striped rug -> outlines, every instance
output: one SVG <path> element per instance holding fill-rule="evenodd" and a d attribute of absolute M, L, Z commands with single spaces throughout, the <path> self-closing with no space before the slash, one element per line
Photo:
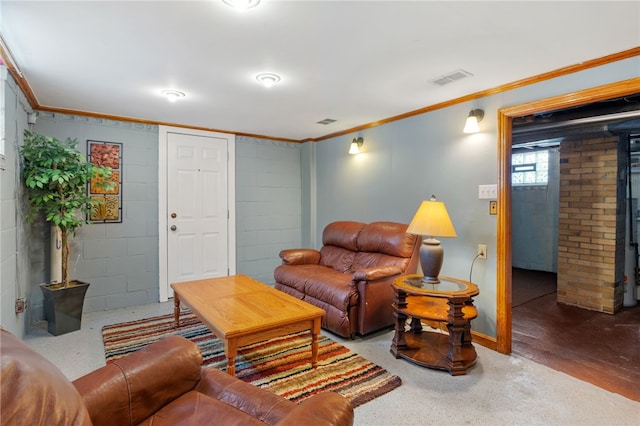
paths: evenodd
<path fill-rule="evenodd" d="M 312 370 L 310 363 L 310 337 L 308 332 L 288 335 L 240 348 L 236 361 L 236 377 L 254 385 L 268 390 L 295 402 L 299 402 L 317 393 L 330 390 L 338 392 L 350 401 L 354 408 L 392 390 L 401 385 L 401 379 L 322 334 L 318 339 L 318 367 Z M 172 334 L 177 334 L 193 341 L 199 346 L 206 366 L 225 370 L 226 366 L 223 344 L 191 312 L 182 312 L 180 327 L 176 330 L 173 326 L 173 315 L 169 314 L 135 321 L 105 326 L 102 331 L 107 363 Z"/>

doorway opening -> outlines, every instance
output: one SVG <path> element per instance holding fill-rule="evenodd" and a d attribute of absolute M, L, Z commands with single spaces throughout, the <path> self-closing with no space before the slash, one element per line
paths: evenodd
<path fill-rule="evenodd" d="M 497 318 L 496 347 L 499 352 L 507 354 L 512 350 L 512 231 L 511 208 L 512 197 L 511 172 L 511 155 L 513 138 L 513 120 L 519 118 L 534 114 L 586 105 L 592 103 L 626 96 L 637 95 L 640 84 L 640 77 L 624 81 L 588 89 L 568 94 L 501 109 L 498 112 L 498 186 L 497 235 Z"/>
<path fill-rule="evenodd" d="M 516 231 L 511 229 L 512 200 L 519 199 L 514 194 L 510 174 L 512 170 L 510 162 L 512 151 L 518 148 L 529 150 L 558 146 L 563 139 L 567 139 L 567 129 L 554 129 L 554 124 L 538 127 L 537 134 L 522 131 L 519 122 L 532 119 L 527 115 L 538 114 L 549 121 L 550 111 L 564 106 L 569 100 L 563 96 L 535 104 L 530 104 L 499 112 L 500 131 L 499 140 L 501 169 L 499 187 L 501 199 L 509 199 L 501 204 L 507 217 L 499 218 L 498 241 L 498 350 L 505 353 L 513 352 L 631 398 L 638 394 L 637 384 L 640 377 L 640 367 L 636 368 L 640 359 L 623 366 L 619 361 L 626 357 L 631 359 L 639 352 L 629 325 L 640 323 L 639 310 L 626 311 L 618 315 L 604 314 L 557 303 L 561 298 L 553 289 L 556 279 L 554 268 L 549 271 L 529 271 L 525 268 L 512 269 L 518 262 Z M 629 134 L 614 128 L 620 120 L 611 119 L 607 123 L 589 124 L 582 123 L 579 137 L 599 133 L 613 139 L 614 147 Z M 584 99 L 569 109 L 571 114 L 575 114 L 578 105 L 590 105 L 604 101 L 589 96 L 600 96 L 600 91 L 579 92 Z M 634 98 L 634 93 L 629 93 L 621 85 L 610 85 L 605 87 L 612 96 Z M 549 290 L 539 294 L 522 294 L 522 286 L 535 287 L 545 280 Z M 583 358 L 575 349 L 593 342 L 594 346 L 586 351 L 587 357 Z M 614 194 L 618 203 L 625 204 L 624 186 L 622 195 Z M 637 118 L 640 103 L 631 108 Z M 596 366 L 593 370 L 585 371 L 586 364 Z M 628 123 L 634 118 L 620 117 Z M 614 352 L 613 361 L 605 359 Z M 607 337 L 611 337 L 612 345 L 608 343 Z M 627 365 L 631 365 L 631 371 L 626 371 Z M 619 375 L 611 371 L 622 371 Z M 599 347 L 607 348 L 600 352 Z M 624 249 L 624 241 L 620 246 Z"/>

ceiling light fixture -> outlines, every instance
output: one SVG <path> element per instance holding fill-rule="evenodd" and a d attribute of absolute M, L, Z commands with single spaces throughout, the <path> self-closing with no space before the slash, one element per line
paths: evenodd
<path fill-rule="evenodd" d="M 257 75 L 256 76 L 256 80 L 263 84 L 264 86 L 268 88 L 279 82 L 282 78 L 278 75 L 273 73 L 261 73 Z"/>
<path fill-rule="evenodd" d="M 463 131 L 465 133 L 475 133 L 479 132 L 479 127 L 478 123 L 483 119 L 484 115 L 484 111 L 481 109 L 472 109 L 467 117 Z"/>
<path fill-rule="evenodd" d="M 250 9 L 256 6 L 260 3 L 260 0 L 223 0 L 223 3 L 234 8 L 239 11 L 243 11 L 249 9 Z"/>
<path fill-rule="evenodd" d="M 160 93 L 165 96 L 166 96 L 170 103 L 171 102 L 176 102 L 178 99 L 186 96 L 185 93 L 175 90 L 162 90 Z"/>

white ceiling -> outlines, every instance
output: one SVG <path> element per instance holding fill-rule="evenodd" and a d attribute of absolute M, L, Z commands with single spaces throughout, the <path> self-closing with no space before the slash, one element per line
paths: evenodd
<path fill-rule="evenodd" d="M 239 13 L 219 0 L 201 1 L 0 1 L 0 31 L 41 106 L 295 140 L 320 137 L 628 49 L 640 46 L 640 1 L 496 1 L 297 1 L 263 0 L 258 7 Z M 437 86 L 430 81 L 460 68 L 474 75 L 444 86 Z M 282 75 L 282 82 L 268 90 L 258 84 L 254 75 L 265 70 Z M 168 103 L 159 93 L 163 88 L 183 91 L 188 96 L 175 103 Z M 325 126 L 316 123 L 328 117 L 337 122 Z"/>

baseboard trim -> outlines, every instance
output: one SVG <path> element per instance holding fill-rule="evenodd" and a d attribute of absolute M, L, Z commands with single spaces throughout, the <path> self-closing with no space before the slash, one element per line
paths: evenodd
<path fill-rule="evenodd" d="M 472 330 L 472 338 L 473 342 L 488 348 L 492 350 L 497 351 L 497 342 L 496 338 L 485 335 Z"/>

